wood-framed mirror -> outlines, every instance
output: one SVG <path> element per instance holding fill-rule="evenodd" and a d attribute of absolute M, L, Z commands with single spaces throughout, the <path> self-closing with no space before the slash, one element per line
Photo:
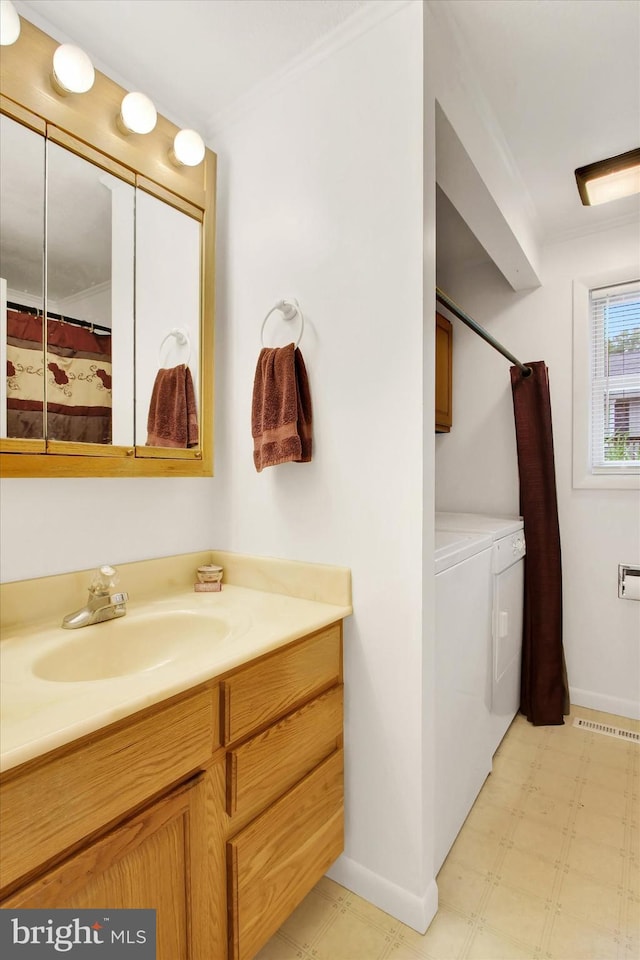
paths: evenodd
<path fill-rule="evenodd" d="M 213 464 L 213 368 L 215 203 L 216 156 L 209 149 L 199 166 L 178 166 L 170 156 L 177 127 L 161 116 L 151 134 L 124 134 L 117 120 L 125 90 L 98 71 L 88 93 L 60 95 L 51 84 L 52 58 L 58 43 L 23 18 L 18 42 L 2 48 L 0 67 L 1 174 L 0 178 L 0 360 L 7 373 L 0 390 L 0 470 L 4 477 L 161 476 L 211 476 Z M 167 414 L 166 394 L 184 396 L 178 416 Z"/>

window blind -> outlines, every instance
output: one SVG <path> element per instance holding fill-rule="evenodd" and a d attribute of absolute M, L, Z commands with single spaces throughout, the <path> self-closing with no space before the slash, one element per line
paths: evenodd
<path fill-rule="evenodd" d="M 596 289 L 590 291 L 591 339 L 591 463 L 593 472 L 640 472 L 640 280 Z"/>

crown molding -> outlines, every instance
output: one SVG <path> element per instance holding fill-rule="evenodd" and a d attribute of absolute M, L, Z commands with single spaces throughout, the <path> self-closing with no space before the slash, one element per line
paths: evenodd
<path fill-rule="evenodd" d="M 85 300 L 90 297 L 110 291 L 113 283 L 109 280 L 94 285 L 80 291 L 71 294 L 63 298 L 57 298 L 56 302 L 61 308 L 72 305 L 78 302 Z M 62 308 L 59 312 L 64 313 Z"/>
<path fill-rule="evenodd" d="M 286 64 L 278 71 L 258 84 L 227 107 L 213 115 L 205 129 L 205 139 L 209 144 L 246 115 L 256 110 L 266 101 L 306 72 L 345 46 L 355 41 L 369 30 L 413 4 L 422 3 L 422 0 L 370 0 L 368 5 L 355 13 Z"/>
<path fill-rule="evenodd" d="M 582 238 L 634 225 L 640 236 L 640 214 L 637 210 L 628 213 L 592 224 L 573 227 L 566 230 L 549 233 L 543 237 L 543 247 L 578 240 Z"/>

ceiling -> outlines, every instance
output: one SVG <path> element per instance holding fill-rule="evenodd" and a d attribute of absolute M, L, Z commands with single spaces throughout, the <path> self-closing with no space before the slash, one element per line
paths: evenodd
<path fill-rule="evenodd" d="M 372 0 L 155 0 L 24 0 L 15 3 L 16 8 L 39 26 L 37 18 L 43 18 L 88 52 L 97 66 L 127 88 L 142 90 L 151 96 L 161 112 L 179 125 L 191 125 L 205 135 L 230 106 L 322 39 L 359 10 L 372 4 Z"/>
<path fill-rule="evenodd" d="M 640 143 L 640 4 L 629 0 L 437 0 L 456 28 L 468 65 L 485 94 L 535 208 L 541 240 L 546 241 L 588 232 L 630 219 L 640 211 L 638 198 L 627 198 L 598 207 L 582 208 L 572 174 L 576 167 L 629 150 Z M 297 59 L 311 52 L 349 19 L 365 18 L 398 0 L 164 0 L 155 3 L 139 0 L 16 0 L 17 10 L 61 39 L 72 39 L 85 48 L 97 65 L 128 89 L 142 89 L 153 97 L 161 112 L 179 124 L 192 126 L 210 136 L 215 127 L 254 91 Z"/>
<path fill-rule="evenodd" d="M 596 207 L 582 207 L 575 183 L 575 168 L 626 152 L 640 145 L 640 5 L 634 0 L 450 0 L 447 5 L 459 30 L 466 54 L 496 117 L 537 212 L 543 241 L 593 231 L 640 212 L 639 198 L 626 198 Z"/>

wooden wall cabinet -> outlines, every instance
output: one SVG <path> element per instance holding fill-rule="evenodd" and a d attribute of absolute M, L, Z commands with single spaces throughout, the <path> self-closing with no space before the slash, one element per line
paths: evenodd
<path fill-rule="evenodd" d="M 340 622 L 290 644 L 222 677 L 6 773 L 0 782 L 1 908 L 145 908 L 157 910 L 157 960 L 251 960 L 343 850 L 342 631 Z"/>
<path fill-rule="evenodd" d="M 449 432 L 452 425 L 452 373 L 453 339 L 451 322 L 436 312 L 435 377 L 435 429 L 437 433 Z"/>

